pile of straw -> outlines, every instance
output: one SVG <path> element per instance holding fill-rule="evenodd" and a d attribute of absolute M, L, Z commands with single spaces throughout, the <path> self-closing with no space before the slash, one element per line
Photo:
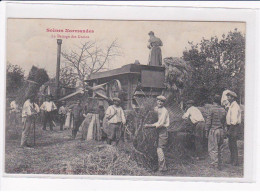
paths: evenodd
<path fill-rule="evenodd" d="M 151 175 L 147 171 L 139 166 L 138 165 L 135 161 L 131 159 L 131 155 L 124 152 L 120 150 L 116 147 L 109 145 L 101 145 L 103 146 L 98 146 L 96 150 L 94 150 L 88 154 L 86 156 L 82 164 L 78 164 L 77 166 L 72 166 L 68 165 L 67 167 L 67 171 L 65 171 L 69 174 L 85 174 L 94 175 L 126 175 L 130 176 L 133 175 L 138 176 Z"/>

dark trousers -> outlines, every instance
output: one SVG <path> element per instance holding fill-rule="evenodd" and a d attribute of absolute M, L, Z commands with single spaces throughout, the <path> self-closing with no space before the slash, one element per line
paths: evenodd
<path fill-rule="evenodd" d="M 116 145 L 119 141 L 121 136 L 121 123 L 110 123 L 109 126 L 109 130 L 107 135 L 108 143 L 109 145 L 111 142 L 112 141 L 116 141 Z"/>
<path fill-rule="evenodd" d="M 65 123 L 66 119 L 66 115 L 62 114 L 60 116 L 60 130 L 63 130 L 63 127 Z"/>
<path fill-rule="evenodd" d="M 197 157 L 203 157 L 204 153 L 204 149 L 203 146 L 204 142 L 204 138 L 205 122 L 203 121 L 199 121 L 201 122 L 196 123 L 195 128 L 195 143 L 196 153 Z"/>
<path fill-rule="evenodd" d="M 73 139 L 75 139 L 78 131 L 79 131 L 79 128 L 82 122 L 82 119 L 75 119 L 74 117 L 74 121 L 73 126 L 74 127 L 72 131 L 72 135 Z"/>
<path fill-rule="evenodd" d="M 238 165 L 238 154 L 237 141 L 238 135 L 239 125 L 232 125 L 228 126 L 228 140 L 229 146 L 231 157 L 231 164 L 234 165 Z"/>
<path fill-rule="evenodd" d="M 52 113 L 50 112 L 44 112 L 43 128 L 43 130 L 46 130 L 47 123 L 49 123 L 50 129 L 52 132 L 53 128 L 52 117 Z"/>
<path fill-rule="evenodd" d="M 18 123 L 18 117 L 17 112 L 13 111 L 10 113 L 10 120 L 9 120 L 12 126 L 13 125 L 16 127 Z"/>

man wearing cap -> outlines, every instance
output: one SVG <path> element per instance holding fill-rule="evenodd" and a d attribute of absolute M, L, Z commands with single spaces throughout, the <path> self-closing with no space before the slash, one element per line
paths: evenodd
<path fill-rule="evenodd" d="M 238 164 L 238 156 L 237 141 L 239 129 L 239 124 L 241 124 L 241 111 L 240 107 L 236 101 L 237 96 L 235 92 L 230 91 L 230 92 L 227 93 L 227 97 L 230 104 L 226 117 L 226 122 L 228 130 L 227 132 L 229 141 L 229 147 L 231 155 L 231 164 L 235 166 L 239 165 Z"/>
<path fill-rule="evenodd" d="M 193 100 L 189 100 L 186 104 L 187 104 L 187 108 L 188 108 L 186 112 L 182 117 L 184 119 L 188 119 L 194 124 L 195 128 L 195 141 L 196 155 L 197 155 L 196 159 L 204 159 L 203 152 L 204 150 L 203 145 L 203 141 L 205 125 L 205 121 L 201 112 L 197 107 L 193 106 L 194 102 Z"/>
<path fill-rule="evenodd" d="M 107 134 L 107 143 L 110 144 L 113 142 L 111 141 L 115 141 L 117 146 L 120 139 L 121 133 L 122 124 L 124 125 L 126 122 L 126 120 L 123 109 L 120 106 L 120 99 L 118 98 L 113 98 L 113 102 L 114 104 L 108 107 L 105 114 L 105 117 L 108 121 L 109 126 L 107 127 L 109 128 Z"/>
<path fill-rule="evenodd" d="M 60 130 L 62 131 L 63 129 L 64 123 L 65 125 L 66 117 L 68 110 L 66 107 L 66 105 L 65 101 L 62 101 L 61 103 L 61 107 L 59 109 L 58 113 L 60 117 Z"/>
<path fill-rule="evenodd" d="M 148 41 L 148 46 L 147 46 L 150 51 L 148 62 L 148 65 L 153 66 L 162 66 L 162 55 L 160 46 L 163 46 L 163 44 L 161 40 L 154 35 L 154 32 L 151 31 L 147 34 L 151 37 L 150 38 Z"/>
<path fill-rule="evenodd" d="M 35 96 L 33 95 L 26 100 L 23 106 L 22 112 L 22 116 L 23 130 L 21 138 L 21 147 L 30 147 L 28 144 L 28 142 L 29 134 L 32 128 L 34 122 L 36 118 L 36 116 L 39 112 L 40 111 L 39 107 L 35 102 Z"/>
<path fill-rule="evenodd" d="M 52 114 L 54 110 L 57 110 L 57 108 L 55 104 L 52 100 L 52 96 L 51 95 L 46 97 L 46 101 L 44 102 L 43 103 L 40 108 L 44 113 L 43 128 L 43 130 L 46 130 L 46 126 L 48 122 L 49 123 L 50 129 L 52 132 L 53 130 L 53 125 Z"/>
<path fill-rule="evenodd" d="M 163 96 L 158 96 L 157 99 L 157 105 L 154 110 L 155 110 L 158 115 L 158 120 L 156 123 L 152 124 L 145 124 L 145 127 L 155 127 L 157 132 L 158 132 L 158 144 L 157 148 L 158 162 L 158 170 L 161 171 L 165 171 L 167 170 L 164 153 L 164 150 L 166 147 L 168 139 L 168 134 L 167 127 L 169 127 L 170 123 L 168 110 L 164 107 L 164 102 L 165 104 L 166 98 Z"/>
<path fill-rule="evenodd" d="M 77 99 L 76 104 L 70 106 L 69 108 L 72 109 L 73 122 L 72 139 L 75 139 L 78 131 L 79 131 L 79 128 L 81 124 L 84 119 L 83 112 L 84 114 L 84 110 L 82 106 L 81 107 L 81 102 L 82 101 L 78 100 Z"/>
<path fill-rule="evenodd" d="M 222 167 L 222 157 L 224 142 L 224 138 L 225 120 L 226 112 L 224 108 L 220 106 L 221 100 L 221 99 L 220 95 L 215 95 L 214 98 L 213 104 L 210 108 L 206 119 L 206 132 L 208 132 L 208 152 L 211 160 L 211 164 L 213 168 L 217 167 L 220 171 Z"/>

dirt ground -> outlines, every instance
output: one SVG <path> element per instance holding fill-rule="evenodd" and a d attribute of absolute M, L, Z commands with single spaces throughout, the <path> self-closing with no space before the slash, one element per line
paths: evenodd
<path fill-rule="evenodd" d="M 167 153 L 166 152 L 168 171 L 163 173 L 153 172 L 138 166 L 136 162 L 131 159 L 130 143 L 120 142 L 117 148 L 113 148 L 119 153 L 112 158 L 113 162 L 109 164 L 109 171 L 98 171 L 96 166 L 91 170 L 86 171 L 89 166 L 89 162 L 85 159 L 91 157 L 95 159 L 95 155 L 100 152 L 101 147 L 106 144 L 104 142 L 90 141 L 80 141 L 81 133 L 78 133 L 76 140 L 71 140 L 71 130 L 59 131 L 59 127 L 55 127 L 53 131 L 43 131 L 40 124 L 36 129 L 36 144 L 33 149 L 25 148 L 20 148 L 20 139 L 22 130 L 22 126 L 16 129 L 10 127 L 6 129 L 5 156 L 5 172 L 13 174 L 90 174 L 123 175 L 166 176 L 207 177 L 243 177 L 243 141 L 238 141 L 239 155 L 239 164 L 241 165 L 235 167 L 228 164 L 229 156 L 229 151 L 227 145 L 227 140 L 225 140 L 224 162 L 225 162 L 223 169 L 220 171 L 216 169 L 210 168 L 209 159 L 198 161 L 194 160 L 175 163 L 175 157 Z M 32 132 L 29 143 L 33 144 Z M 96 163 L 101 165 L 100 159 Z"/>

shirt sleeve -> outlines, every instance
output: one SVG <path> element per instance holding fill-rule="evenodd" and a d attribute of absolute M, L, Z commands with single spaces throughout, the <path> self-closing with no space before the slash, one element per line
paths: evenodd
<path fill-rule="evenodd" d="M 40 109 L 38 105 L 36 103 L 35 105 L 35 109 L 38 114 L 40 111 Z"/>
<path fill-rule="evenodd" d="M 43 103 L 40 107 L 41 110 L 45 110 L 45 102 L 43 102 Z"/>
<path fill-rule="evenodd" d="M 122 108 L 121 109 L 122 123 L 125 124 L 126 122 L 126 120 L 124 112 Z"/>
<path fill-rule="evenodd" d="M 190 109 L 188 109 L 184 115 L 183 114 L 182 119 L 188 119 L 190 115 Z"/>
<path fill-rule="evenodd" d="M 240 109 L 241 108 L 237 105 L 238 106 L 234 106 L 231 111 L 231 125 L 235 125 L 239 124 Z"/>
<path fill-rule="evenodd" d="M 58 114 L 62 114 L 62 107 L 60 107 L 58 111 Z"/>
<path fill-rule="evenodd" d="M 31 107 L 29 107 L 27 102 L 25 102 L 23 106 L 22 115 L 22 117 L 27 117 L 25 116 L 31 115 L 30 109 L 29 108 Z"/>
<path fill-rule="evenodd" d="M 57 108 L 54 102 L 52 102 L 52 106 L 53 110 L 57 110 Z"/>
<path fill-rule="evenodd" d="M 107 119 L 110 115 L 111 117 L 111 107 L 108 107 L 106 111 L 105 116 Z"/>

